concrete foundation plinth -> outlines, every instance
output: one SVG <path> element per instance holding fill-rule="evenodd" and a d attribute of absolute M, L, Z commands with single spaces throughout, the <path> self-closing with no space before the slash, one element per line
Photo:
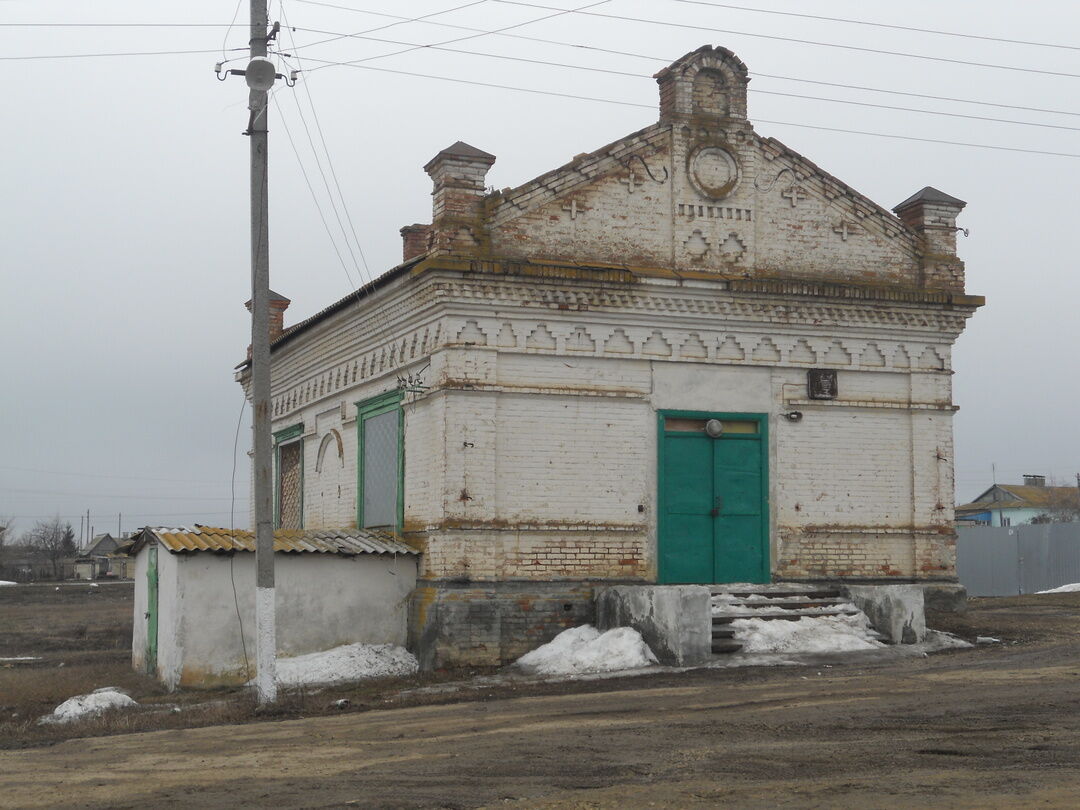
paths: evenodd
<path fill-rule="evenodd" d="M 943 583 L 927 583 L 919 585 L 923 591 L 925 610 L 944 613 L 962 613 L 966 611 L 968 594 L 966 588 L 962 584 L 942 582 Z"/>
<path fill-rule="evenodd" d="M 596 598 L 597 626 L 600 631 L 627 626 L 637 630 L 661 663 L 666 665 L 692 666 L 704 663 L 711 657 L 711 631 L 710 590 L 707 586 L 684 585 L 654 586 L 650 585 L 611 586 L 599 591 Z"/>
<path fill-rule="evenodd" d="M 926 634 L 923 592 L 922 586 L 910 584 L 890 585 L 845 585 L 849 597 L 854 604 L 867 615 L 873 628 L 892 644 L 921 642 Z"/>

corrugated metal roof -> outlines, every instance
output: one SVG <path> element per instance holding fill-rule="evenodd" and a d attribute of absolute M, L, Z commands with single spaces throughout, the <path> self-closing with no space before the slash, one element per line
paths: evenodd
<path fill-rule="evenodd" d="M 1080 505 L 1080 491 L 1077 487 L 1067 486 L 1039 486 L 998 484 L 982 496 L 993 492 L 994 488 L 1002 490 L 1013 496 L 1015 500 L 1006 499 L 994 500 L 979 500 L 956 507 L 956 511 L 984 510 L 995 509 L 993 510 L 1024 508 L 1040 509 L 1049 508 L 1060 508 L 1073 509 Z"/>
<path fill-rule="evenodd" d="M 274 552 L 299 553 L 304 552 L 352 555 L 359 554 L 418 554 L 417 550 L 405 544 L 389 533 L 367 529 L 313 529 L 309 530 L 275 530 L 274 535 Z M 159 541 L 165 548 L 174 553 L 205 551 L 223 552 L 230 551 L 255 551 L 254 532 L 197 525 L 189 528 L 146 527 L 133 552 L 144 546 L 147 533 Z"/>

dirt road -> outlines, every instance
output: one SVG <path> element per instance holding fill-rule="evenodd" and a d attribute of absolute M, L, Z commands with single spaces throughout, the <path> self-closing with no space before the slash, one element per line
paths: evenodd
<path fill-rule="evenodd" d="M 1020 633 L 1030 625 L 1030 641 L 916 659 L 807 668 L 717 670 L 571 686 L 565 694 L 487 699 L 294 720 L 67 741 L 45 749 L 0 752 L 0 805 L 18 807 L 227 807 L 245 806 L 474 807 L 479 806 L 605 808 L 650 806 L 709 807 L 1076 807 L 1080 793 L 1080 638 L 1075 599 L 1048 611 L 1044 601 L 1028 614 L 1003 602 L 987 610 L 983 623 Z"/>

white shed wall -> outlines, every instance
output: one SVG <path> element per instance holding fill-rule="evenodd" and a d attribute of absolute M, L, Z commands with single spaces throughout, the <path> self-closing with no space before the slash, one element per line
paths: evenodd
<path fill-rule="evenodd" d="M 407 600 L 416 582 L 416 557 L 408 555 L 360 555 L 352 557 L 306 553 L 275 556 L 278 650 L 279 656 L 294 656 L 352 643 L 387 643 L 404 645 L 406 638 Z M 240 553 L 231 557 L 212 553 L 174 554 L 160 550 L 158 677 L 171 689 L 181 686 L 209 686 L 246 681 L 245 646 L 249 665 L 255 665 L 254 606 L 254 554 Z M 138 555 L 135 605 L 146 611 L 146 549 Z M 145 622 L 137 611 L 132 653 L 136 668 L 143 664 L 140 651 L 145 649 Z"/>

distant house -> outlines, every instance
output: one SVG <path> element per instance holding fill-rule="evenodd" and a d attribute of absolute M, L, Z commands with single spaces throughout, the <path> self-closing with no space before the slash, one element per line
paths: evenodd
<path fill-rule="evenodd" d="M 1069 522 L 1080 519 L 1080 489 L 1073 486 L 1047 486 L 1045 476 L 1039 475 L 1024 475 L 1024 485 L 995 484 L 969 503 L 957 506 L 955 512 L 957 525 L 983 525 L 997 527 L 1036 523 Z"/>
<path fill-rule="evenodd" d="M 126 552 L 132 544 L 127 534 L 117 538 L 108 533 L 95 536 L 86 548 L 74 561 L 74 577 L 78 579 L 89 580 L 107 577 L 112 578 L 129 578 L 128 566 L 129 560 Z"/>

